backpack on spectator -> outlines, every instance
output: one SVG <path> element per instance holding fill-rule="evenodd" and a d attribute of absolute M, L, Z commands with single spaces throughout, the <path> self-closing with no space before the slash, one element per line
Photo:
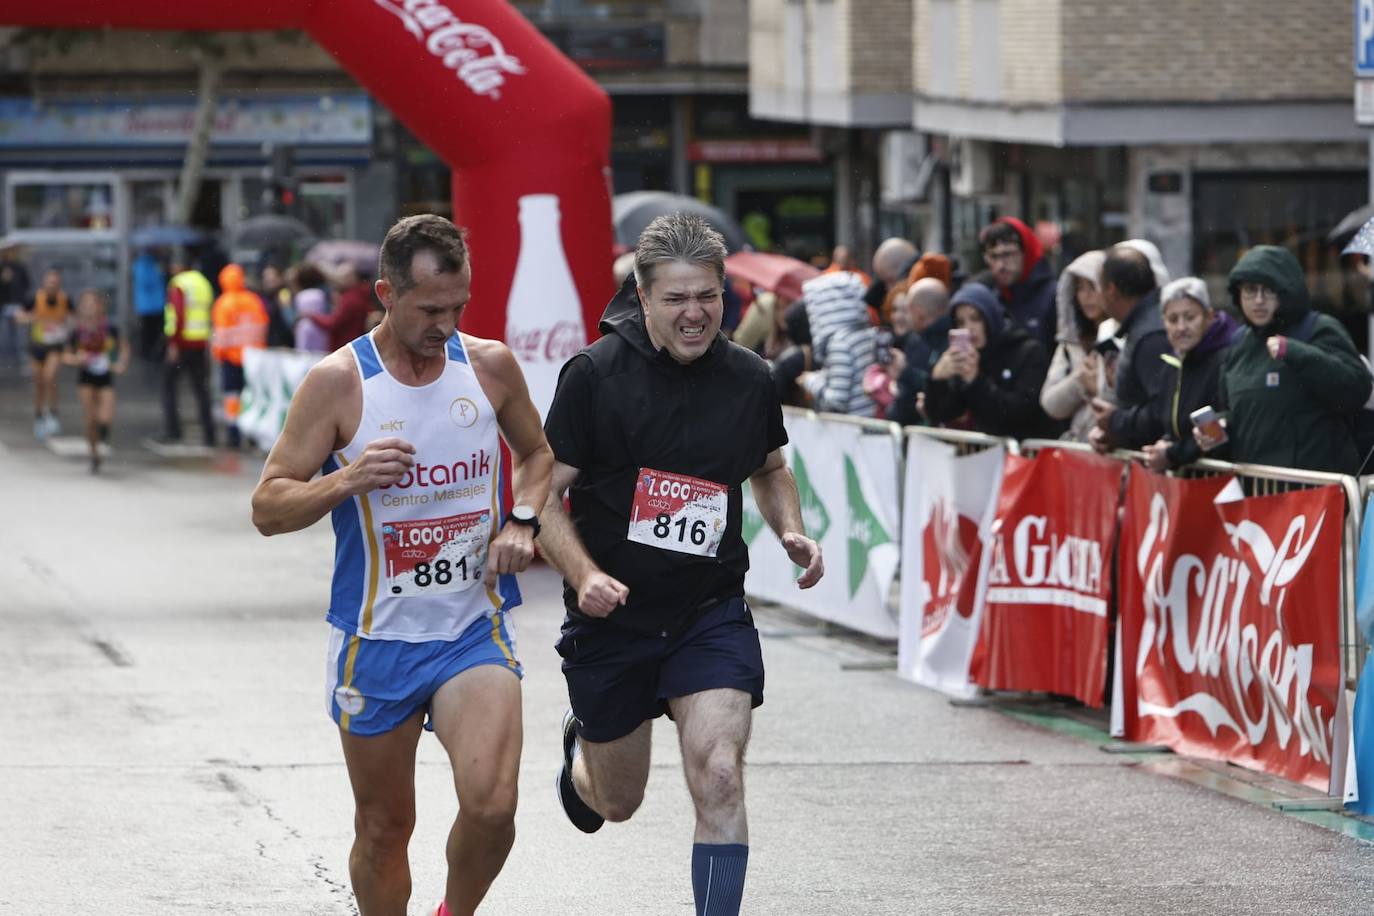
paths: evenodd
<path fill-rule="evenodd" d="M 1352 415 L 1351 422 L 1361 460 L 1361 466 L 1357 474 L 1363 473 L 1374 450 L 1374 391 L 1365 404 Z M 1319 312 L 1310 309 L 1302 320 L 1287 336 L 1308 344 L 1314 332 Z M 1365 356 L 1361 353 L 1360 358 L 1366 369 L 1374 377 L 1374 370 Z"/>

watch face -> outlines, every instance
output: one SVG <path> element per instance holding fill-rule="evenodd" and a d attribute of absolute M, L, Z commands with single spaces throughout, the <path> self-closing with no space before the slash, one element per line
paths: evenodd
<path fill-rule="evenodd" d="M 510 515 L 514 518 L 523 521 L 531 521 L 535 519 L 536 515 L 535 511 L 530 507 L 526 505 L 517 505 L 512 508 Z"/>

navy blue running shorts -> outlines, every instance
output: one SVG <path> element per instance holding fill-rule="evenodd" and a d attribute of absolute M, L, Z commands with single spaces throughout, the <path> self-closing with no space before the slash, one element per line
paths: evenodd
<path fill-rule="evenodd" d="M 600 621 L 565 621 L 557 646 L 579 735 L 590 742 L 610 742 L 632 733 L 643 722 L 668 713 L 668 699 L 719 688 L 735 688 L 751 694 L 753 708 L 763 703 L 764 673 L 759 637 L 748 604 L 738 596 L 709 609 L 681 634 L 662 636 L 643 635 Z"/>

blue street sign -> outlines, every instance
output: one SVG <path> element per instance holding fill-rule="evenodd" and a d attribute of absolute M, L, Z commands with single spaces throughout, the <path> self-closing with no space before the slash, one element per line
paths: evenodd
<path fill-rule="evenodd" d="M 1354 0 L 1354 71 L 1357 76 L 1366 77 L 1374 77 L 1374 0 Z"/>

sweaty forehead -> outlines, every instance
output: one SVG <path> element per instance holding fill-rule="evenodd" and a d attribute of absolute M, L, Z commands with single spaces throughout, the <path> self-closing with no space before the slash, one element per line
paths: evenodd
<path fill-rule="evenodd" d="M 661 262 L 654 266 L 653 279 L 653 292 L 659 296 L 678 295 L 695 295 L 719 291 L 720 285 L 715 272 L 711 267 L 700 264 L 677 261 Z"/>

